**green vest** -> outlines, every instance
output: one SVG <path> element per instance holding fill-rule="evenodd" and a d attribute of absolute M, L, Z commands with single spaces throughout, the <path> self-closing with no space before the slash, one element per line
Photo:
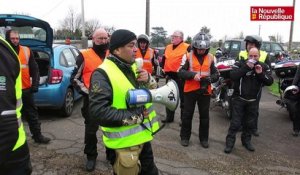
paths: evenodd
<path fill-rule="evenodd" d="M 16 114 L 17 118 L 18 126 L 18 138 L 14 146 L 12 151 L 14 151 L 21 147 L 25 143 L 26 139 L 26 137 L 23 124 L 21 118 L 22 99 L 22 89 L 21 76 L 21 72 L 19 69 L 19 74 L 17 78 L 16 79 L 15 89 L 16 99 L 16 110 L 14 111 L 8 110 L 10 111 L 4 111 L 2 112 L 12 113 Z M 19 61 L 18 56 L 8 42 L 6 41 L 1 37 L 0 38 L 1 42 L 5 44 L 9 50 L 12 52 Z M 20 66 L 21 68 L 21 65 Z"/>
<path fill-rule="evenodd" d="M 115 127 L 101 127 L 103 134 L 103 141 L 106 147 L 114 149 L 124 148 L 139 145 L 152 140 L 154 136 L 151 134 L 159 129 L 159 125 L 158 120 L 156 116 L 156 112 L 155 112 L 151 103 L 145 104 L 145 106 L 149 112 L 149 118 L 143 120 L 143 124 L 136 124 L 127 126 Z M 134 87 L 119 68 L 109 59 L 105 59 L 103 63 L 98 67 L 104 70 L 107 74 L 110 82 L 112 86 L 113 96 L 113 101 L 111 106 L 117 109 L 127 109 L 126 96 L 127 92 L 131 89 L 135 89 Z M 136 75 L 136 67 L 135 63 L 132 67 Z"/>
<path fill-rule="evenodd" d="M 259 61 L 264 63 L 267 57 L 267 52 L 260 50 L 260 56 Z M 239 60 L 243 59 L 244 57 L 245 60 L 248 59 L 248 53 L 245 49 L 244 51 L 240 51 L 239 56 Z"/>

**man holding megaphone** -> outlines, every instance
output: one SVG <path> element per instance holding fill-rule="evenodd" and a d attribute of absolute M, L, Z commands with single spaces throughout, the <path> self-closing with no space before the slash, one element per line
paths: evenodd
<path fill-rule="evenodd" d="M 106 147 L 110 149 L 109 159 L 113 167 L 114 173 L 118 175 L 135 175 L 139 174 L 148 175 L 158 175 L 158 170 L 155 164 L 151 144 L 150 142 L 153 138 L 153 133 L 160 129 L 157 117 L 151 102 L 144 105 L 129 105 L 126 100 L 126 96 L 129 90 L 150 87 L 155 87 L 156 82 L 146 70 L 142 69 L 137 69 L 135 62 L 134 56 L 136 49 L 136 35 L 130 31 L 121 29 L 114 32 L 111 37 L 109 49 L 111 53 L 94 72 L 91 78 L 91 85 L 89 90 L 90 108 L 90 115 L 92 120 L 101 126 L 103 133 L 103 142 Z"/>

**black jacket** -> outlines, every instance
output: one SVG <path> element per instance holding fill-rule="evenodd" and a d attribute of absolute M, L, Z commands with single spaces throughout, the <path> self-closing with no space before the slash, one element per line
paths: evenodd
<path fill-rule="evenodd" d="M 144 106 L 138 107 L 130 108 L 122 110 L 119 110 L 111 106 L 113 98 L 112 86 L 108 77 L 105 71 L 101 68 L 97 68 L 94 72 L 91 77 L 91 85 L 89 91 L 89 108 L 91 120 L 102 126 L 109 127 L 119 127 L 124 125 L 128 125 L 135 124 L 137 120 L 134 120 L 137 116 L 142 122 L 143 118 L 142 114 L 144 109 Z M 140 86 L 135 77 L 134 73 L 131 68 L 131 66 L 120 59 L 112 55 L 108 56 L 110 57 L 105 58 L 113 61 L 124 74 L 132 84 L 135 88 L 139 88 Z"/>
<path fill-rule="evenodd" d="M 19 135 L 18 127 L 19 126 L 16 113 L 12 113 L 13 110 L 16 110 L 17 106 L 15 84 L 16 86 L 16 80 L 20 72 L 20 63 L 17 56 L 13 52 L 8 46 L 7 44 L 0 39 L 0 146 L 0 174 L 9 174 L 4 172 L 6 168 L 17 168 L 25 159 L 29 159 L 29 152 L 28 147 L 26 142 L 20 147 L 16 150 L 12 151 L 18 139 Z"/>
<path fill-rule="evenodd" d="M 234 96 L 239 96 L 247 100 L 258 99 L 259 99 L 262 88 L 265 85 L 269 86 L 273 84 L 273 79 L 271 75 L 271 71 L 268 65 L 264 63 L 260 62 L 256 63 L 261 65 L 263 69 L 263 71 L 261 74 L 257 74 L 254 69 L 252 69 L 248 66 L 247 65 L 245 60 L 240 60 L 235 63 L 231 72 L 230 71 L 230 76 L 234 83 Z"/>

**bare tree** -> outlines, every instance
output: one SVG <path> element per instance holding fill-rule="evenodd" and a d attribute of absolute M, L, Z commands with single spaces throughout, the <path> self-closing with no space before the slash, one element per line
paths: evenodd
<path fill-rule="evenodd" d="M 71 38 L 72 39 L 80 39 L 82 34 L 82 30 L 81 32 L 82 26 L 82 21 L 81 14 L 77 14 L 74 10 L 73 8 L 69 8 L 68 14 L 67 15 L 60 23 L 60 27 L 55 32 L 55 37 L 59 39 Z M 86 34 L 89 38 L 90 39 L 92 34 L 97 28 L 102 27 L 102 26 L 99 20 L 95 19 L 92 19 L 85 22 L 86 27 L 85 30 Z M 106 26 L 107 27 L 103 27 L 110 33 L 111 33 L 116 29 L 113 27 Z"/>
<path fill-rule="evenodd" d="M 271 35 L 270 37 L 269 35 L 269 40 L 272 42 L 276 42 L 276 39 L 275 35 Z"/>
<path fill-rule="evenodd" d="M 104 26 L 104 28 L 108 33 L 110 37 L 112 34 L 116 29 L 114 26 Z"/>
<path fill-rule="evenodd" d="M 101 27 L 101 24 L 99 20 L 95 19 L 90 19 L 92 20 L 88 20 L 86 23 L 86 29 L 85 27 L 86 31 L 86 35 L 87 35 L 89 39 L 91 38 L 93 33 L 97 28 Z"/>
<path fill-rule="evenodd" d="M 75 32 L 76 28 L 75 25 L 75 21 L 80 21 L 75 19 L 76 17 L 77 16 L 78 16 L 75 12 L 73 8 L 69 8 L 68 14 L 67 15 L 61 22 L 61 28 L 66 29 L 72 32 Z"/>

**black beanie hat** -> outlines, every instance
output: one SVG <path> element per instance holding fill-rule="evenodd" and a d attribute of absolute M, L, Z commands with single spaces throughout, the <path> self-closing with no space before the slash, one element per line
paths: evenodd
<path fill-rule="evenodd" d="M 111 36 L 110 39 L 109 50 L 111 54 L 115 49 L 116 49 L 120 47 L 124 46 L 130 42 L 136 39 L 137 39 L 135 34 L 132 32 L 128 30 L 123 29 L 119 29 L 119 30 L 114 31 Z"/>

